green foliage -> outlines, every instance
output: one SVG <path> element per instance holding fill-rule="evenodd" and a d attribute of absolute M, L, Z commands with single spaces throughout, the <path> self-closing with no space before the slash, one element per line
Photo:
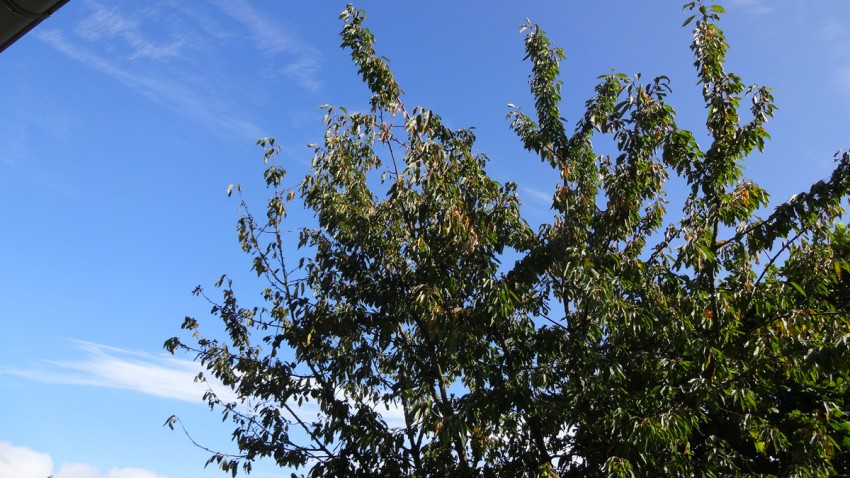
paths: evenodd
<path fill-rule="evenodd" d="M 534 233 L 521 216 L 514 183 L 498 184 L 485 173 L 486 157 L 474 152 L 472 131 L 448 129 L 437 115 L 424 107 L 407 108 L 387 63 L 376 55 L 363 13 L 349 6 L 343 13 L 343 41 L 373 95 L 369 114 L 327 107 L 325 141 L 316 147 L 311 172 L 296 188 L 285 187 L 285 172 L 273 162 L 279 150 L 272 139 L 259 140 L 271 165 L 264 176 L 273 193 L 263 220 L 246 212 L 237 225 L 241 246 L 253 259 L 253 270 L 267 281 L 262 308 L 242 308 L 225 276 L 218 283 L 224 299 L 211 310 L 226 325 L 227 340 L 205 339 L 196 320 L 188 317 L 182 326 L 193 333 L 194 346 L 173 337 L 165 348 L 191 350 L 211 374 L 235 391 L 241 402 L 227 404 L 211 391 L 205 399 L 235 423 L 234 439 L 242 455 L 214 454 L 210 460 L 233 474 L 259 457 L 270 457 L 283 467 L 307 467 L 307 476 L 825 476 L 850 472 L 850 421 L 847 416 L 850 320 L 850 233 L 836 221 L 850 186 L 850 152 L 838 153 L 835 173 L 760 219 L 754 214 L 768 202 L 768 193 L 742 175 L 742 160 L 769 138 L 764 126 L 775 110 L 770 88 L 746 85 L 723 67 L 728 45 L 717 23 L 724 9 L 696 2 L 686 5 L 693 30 L 694 63 L 705 103 L 710 146 L 701 150 L 693 133 L 677 126 L 666 76 L 647 81 L 621 74 L 604 75 L 571 135 L 560 112 L 559 62 L 565 57 L 535 24 L 523 25 L 535 110 L 532 117 L 512 106 L 511 126 L 525 146 L 561 176 L 551 204 L 557 217 Z M 665 182 L 671 174 L 681 177 L 689 187 L 678 221 L 668 221 Z M 292 232 L 284 224 L 287 203 L 297 198 L 316 215 L 317 225 Z M 594 136 L 614 139 L 619 154 L 600 157 L 591 146 Z M 751 120 L 743 123 L 738 112 L 747 103 Z M 284 254 L 297 246 L 302 253 L 294 259 Z"/>

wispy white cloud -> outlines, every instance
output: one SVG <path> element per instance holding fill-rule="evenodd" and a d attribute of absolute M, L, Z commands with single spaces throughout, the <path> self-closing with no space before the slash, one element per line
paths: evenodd
<path fill-rule="evenodd" d="M 157 355 L 73 339 L 74 348 L 83 354 L 81 358 L 72 360 L 51 360 L 26 368 L 0 368 L 0 374 L 12 375 L 46 383 L 98 387 L 129 390 L 157 397 L 195 403 L 204 403 L 201 399 L 205 392 L 211 389 L 224 402 L 239 403 L 236 394 L 207 374 L 205 382 L 196 382 L 195 378 L 204 368 L 194 361 L 163 355 Z M 404 426 L 404 412 L 398 404 L 391 403 L 388 408 L 385 404 L 369 403 L 371 407 L 381 414 L 391 427 Z M 316 417 L 320 411 L 313 402 L 305 402 L 298 406 L 294 400 L 288 405 L 303 417 Z M 252 414 L 251 404 L 246 402 L 241 406 L 244 413 Z M 341 390 L 337 394 L 338 398 L 347 398 Z M 349 398 L 349 403 L 355 403 Z M 0 472 L 0 477 L 6 477 Z"/>
<path fill-rule="evenodd" d="M 249 34 L 255 48 L 267 55 L 277 55 L 283 53 L 288 53 L 297 56 L 279 71 L 282 75 L 293 80 L 304 89 L 311 91 L 317 91 L 321 84 L 320 75 L 321 70 L 320 53 L 312 46 L 298 39 L 278 23 L 264 15 L 250 3 L 243 0 L 215 0 L 214 4 L 230 17 L 240 23 Z"/>
<path fill-rule="evenodd" d="M 138 468 L 113 468 L 103 474 L 100 469 L 90 465 L 78 463 L 65 463 L 58 470 L 54 471 L 54 462 L 48 453 L 39 452 L 26 447 L 16 446 L 8 442 L 0 441 L 0 477 L 7 478 L 44 478 L 50 476 L 57 478 L 168 478 L 164 475 L 161 475 L 152 471 Z"/>
<path fill-rule="evenodd" d="M 180 14 L 191 20 L 193 24 L 200 28 L 200 34 L 214 40 L 223 41 L 227 41 L 231 40 L 236 36 L 234 32 L 230 31 L 219 21 L 211 16 L 208 11 L 210 9 L 200 8 L 192 8 L 192 4 L 180 1 L 172 1 L 168 5 Z"/>
<path fill-rule="evenodd" d="M 257 10 L 249 3 L 243 0 L 214 0 L 214 4 L 230 17 L 242 24 L 245 29 L 249 32 L 256 47 L 267 54 L 274 54 L 284 52 L 296 53 L 306 48 L 288 32 Z"/>
<path fill-rule="evenodd" d="M 248 38 L 251 52 L 275 57 L 266 63 L 285 66 L 263 66 L 257 74 L 265 80 L 289 79 L 291 83 L 311 92 L 317 91 L 321 86 L 321 55 L 314 47 L 299 39 L 280 23 L 268 17 L 244 0 L 217 0 L 213 2 L 223 14 L 214 15 L 190 2 L 150 2 L 131 8 L 117 7 L 94 0 L 83 1 L 85 15 L 72 30 L 39 29 L 34 32 L 35 36 L 66 56 L 106 75 L 181 115 L 198 122 L 221 135 L 253 140 L 268 133 L 256 125 L 256 114 L 249 113 L 262 95 L 256 92 L 256 78 L 232 64 L 214 61 L 221 58 L 223 49 L 235 46 L 245 49 L 246 44 L 234 44 L 234 39 Z M 253 83 L 254 88 L 245 88 L 245 81 Z"/>
<path fill-rule="evenodd" d="M 200 403 L 204 393 L 211 387 L 222 400 L 235 401 L 235 396 L 231 390 L 212 381 L 203 384 L 193 380 L 202 369 L 200 365 L 192 361 L 164 355 L 157 355 L 82 341 L 72 341 L 76 349 L 82 353 L 82 359 L 49 361 L 29 368 L 0 369 L 0 373 L 23 377 L 41 382 L 131 390 L 158 397 L 196 403 Z"/>
<path fill-rule="evenodd" d="M 186 36 L 175 38 L 166 43 L 158 43 L 148 38 L 143 34 L 138 19 L 129 17 L 117 8 L 105 6 L 95 2 L 88 2 L 89 7 L 93 12 L 76 26 L 75 33 L 80 37 L 89 41 L 113 40 L 117 39 L 122 40 L 130 48 L 129 59 L 143 58 L 162 59 L 178 56 Z"/>
<path fill-rule="evenodd" d="M 244 0 L 217 0 L 213 2 L 223 14 L 214 15 L 190 2 L 151 2 L 135 8 L 120 8 L 93 0 L 83 2 L 86 14 L 70 32 L 53 29 L 39 29 L 34 32 L 35 36 L 66 56 L 114 79 L 181 115 L 198 122 L 220 134 L 253 140 L 268 133 L 256 125 L 251 107 L 261 101 L 256 89 L 256 78 L 232 64 L 220 63 L 223 49 L 233 47 L 246 48 L 246 44 L 234 43 L 235 39 L 248 38 L 249 55 L 258 53 L 272 58 L 254 74 L 271 82 L 284 78 L 305 90 L 315 92 L 321 88 L 321 55 L 313 46 L 299 39 L 280 23 L 268 17 Z M 245 88 L 245 81 L 252 82 L 254 88 Z"/>
<path fill-rule="evenodd" d="M 73 43 L 61 31 L 44 29 L 35 32 L 36 36 L 58 51 L 75 60 L 114 78 L 129 87 L 170 108 L 201 123 L 214 130 L 252 139 L 263 136 L 260 128 L 224 100 L 226 96 L 208 83 L 206 90 L 214 90 L 215 93 L 206 94 L 192 82 L 181 81 L 165 72 L 157 73 L 149 70 L 129 68 L 102 56 L 91 50 Z"/>
<path fill-rule="evenodd" d="M 526 194 L 533 201 L 541 205 L 550 206 L 552 202 L 553 193 L 540 190 L 533 188 L 522 186 L 522 192 Z"/>
<path fill-rule="evenodd" d="M 312 57 L 305 56 L 288 65 L 280 71 L 285 76 L 292 79 L 302 87 L 311 91 L 316 91 L 320 88 L 321 83 L 318 79 L 318 75 L 321 69 L 319 62 Z"/>

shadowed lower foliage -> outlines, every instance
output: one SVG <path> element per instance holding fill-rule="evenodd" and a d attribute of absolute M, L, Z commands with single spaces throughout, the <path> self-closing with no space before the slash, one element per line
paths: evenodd
<path fill-rule="evenodd" d="M 325 138 L 316 148 L 311 171 L 295 188 L 286 187 L 274 139 L 259 140 L 270 166 L 264 176 L 273 193 L 262 218 L 246 212 L 237 225 L 240 241 L 257 274 L 268 281 L 261 308 L 240 306 L 226 277 L 219 282 L 224 298 L 212 308 L 230 335 L 225 340 L 204 338 L 195 318 L 184 321 L 194 340 L 169 339 L 166 348 L 192 350 L 210 373 L 232 388 L 241 401 L 227 404 L 210 392 L 205 399 L 235 423 L 233 438 L 241 455 L 213 454 L 210 461 L 233 473 L 263 456 L 312 476 L 617 476 L 827 476 L 850 472 L 850 424 L 846 412 L 850 326 L 850 235 L 837 221 L 850 184 L 850 153 L 837 153 L 835 173 L 759 219 L 754 213 L 767 204 L 768 193 L 742 176 L 742 160 L 769 138 L 764 126 L 775 110 L 770 88 L 749 85 L 723 67 L 728 46 L 718 23 L 723 8 L 692 2 L 685 7 L 693 33 L 694 64 L 705 103 L 708 149 L 701 149 L 692 133 L 677 126 L 668 79 L 613 74 L 602 77 L 581 118 L 569 128 L 562 116 L 559 64 L 564 57 L 536 24 L 523 25 L 534 107 L 531 114 L 513 106 L 508 117 L 522 144 L 561 176 L 552 196 L 553 221 L 534 232 L 521 216 L 515 183 L 498 184 L 485 173 L 487 158 L 475 151 L 472 131 L 447 129 L 438 115 L 423 107 L 409 108 L 386 62 L 373 50 L 373 36 L 363 25 L 364 13 L 349 6 L 342 14 L 342 41 L 373 95 L 367 114 L 327 107 Z M 287 203 L 297 198 L 316 215 L 316 225 L 293 230 L 285 221 Z M 686 198 L 671 211 L 662 185 L 673 174 L 687 183 Z M 600 156 L 593 148 L 592 139 L 613 141 L 619 153 Z"/>

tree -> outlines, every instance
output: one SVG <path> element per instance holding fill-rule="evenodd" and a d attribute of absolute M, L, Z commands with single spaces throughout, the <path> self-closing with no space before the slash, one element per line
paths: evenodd
<path fill-rule="evenodd" d="M 219 280 L 224 299 L 211 310 L 226 325 L 227 339 L 204 338 L 197 319 L 184 320 L 196 344 L 172 337 L 165 348 L 191 350 L 210 373 L 235 392 L 240 401 L 227 404 L 211 391 L 204 399 L 234 421 L 239 456 L 216 453 L 209 459 L 234 474 L 259 457 L 270 457 L 283 467 L 307 467 L 309 476 L 827 476 L 850 471 L 850 422 L 848 415 L 850 240 L 840 223 L 841 201 L 850 191 L 850 152 L 837 153 L 835 173 L 760 218 L 755 213 L 767 204 L 768 192 L 742 177 L 742 160 L 770 137 L 763 126 L 775 110 L 770 88 L 750 86 L 723 68 L 728 45 L 717 22 L 724 9 L 692 1 L 686 24 L 694 24 L 692 50 L 706 108 L 710 147 L 700 150 L 693 133 L 677 126 L 665 76 L 648 81 L 616 73 L 603 77 L 571 134 L 560 112 L 559 63 L 564 57 L 536 24 L 523 26 L 534 106 L 533 117 L 514 107 L 510 124 L 525 147 L 560 174 L 561 184 L 553 193 L 554 221 L 534 232 L 521 216 L 515 183 L 498 184 L 485 173 L 486 157 L 474 152 L 472 131 L 447 129 L 438 115 L 423 107 L 408 108 L 388 66 L 374 51 L 372 34 L 363 25 L 365 14 L 349 6 L 342 14 L 342 41 L 372 93 L 370 113 L 354 113 L 327 106 L 324 144 L 316 146 L 311 172 L 294 188 L 285 185 L 285 171 L 274 163 L 279 150 L 273 139 L 258 140 L 269 166 L 264 178 L 273 192 L 263 219 L 246 212 L 237 224 L 242 249 L 252 257 L 254 271 L 268 282 L 261 307 L 241 307 L 226 276 Z M 667 220 L 664 181 L 672 174 L 685 179 L 689 189 L 679 219 Z M 292 232 L 284 225 L 287 203 L 297 197 L 316 215 L 317 225 Z M 590 142 L 593 137 L 613 138 L 620 154 L 599 157 Z M 749 104 L 748 122 L 740 119 L 744 102 Z M 286 256 L 294 242 L 301 254 Z"/>

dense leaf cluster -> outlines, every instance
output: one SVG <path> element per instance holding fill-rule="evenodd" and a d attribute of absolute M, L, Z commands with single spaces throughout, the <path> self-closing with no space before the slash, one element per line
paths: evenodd
<path fill-rule="evenodd" d="M 213 454 L 211 460 L 233 473 L 260 457 L 270 457 L 283 467 L 306 467 L 308 476 L 829 476 L 850 471 L 850 422 L 847 415 L 850 323 L 850 233 L 836 221 L 850 186 L 850 153 L 837 153 L 835 173 L 760 219 L 754 214 L 768 202 L 768 193 L 742 175 L 742 160 L 769 138 L 763 126 L 775 109 L 769 88 L 747 85 L 723 68 L 728 45 L 717 23 L 723 8 L 691 2 L 694 63 L 705 103 L 708 149 L 701 149 L 693 133 L 677 126 L 667 77 L 647 81 L 620 74 L 605 75 L 571 132 L 560 112 L 559 62 L 565 57 L 535 24 L 523 26 L 535 112 L 511 108 L 511 126 L 525 146 L 561 176 L 551 200 L 555 219 L 535 233 L 521 217 L 515 185 L 495 183 L 485 172 L 486 157 L 474 151 L 472 131 L 447 129 L 439 116 L 424 107 L 408 108 L 386 62 L 376 55 L 363 13 L 349 6 L 343 13 L 343 41 L 373 95 L 368 114 L 327 107 L 325 138 L 315 149 L 311 172 L 294 190 L 285 186 L 274 139 L 259 140 L 271 165 L 264 176 L 273 193 L 263 219 L 246 212 L 237 225 L 242 248 L 253 257 L 253 270 L 268 281 L 262 308 L 242 308 L 224 277 L 222 302 L 212 308 L 230 334 L 226 341 L 203 338 L 196 319 L 185 319 L 197 345 L 170 338 L 165 347 L 191 349 L 210 373 L 236 393 L 240 401 L 227 404 L 211 391 L 205 399 L 235 421 L 234 439 L 242 455 Z M 316 215 L 317 225 L 292 232 L 284 224 L 287 202 L 297 197 Z M 664 183 L 673 174 L 689 186 L 682 206 L 669 214 Z M 592 145 L 595 137 L 612 138 L 619 153 L 599 156 Z M 302 253 L 294 258 L 284 255 L 297 245 Z"/>

